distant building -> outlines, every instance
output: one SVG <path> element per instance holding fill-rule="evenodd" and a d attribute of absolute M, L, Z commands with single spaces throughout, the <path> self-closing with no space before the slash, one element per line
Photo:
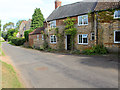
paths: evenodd
<path fill-rule="evenodd" d="M 18 37 L 23 37 L 24 36 L 24 32 L 25 30 L 29 30 L 31 25 L 31 19 L 27 20 L 29 21 L 22 21 L 22 22 L 19 27 L 19 33 L 17 34 L 20 34 L 16 36 Z"/>

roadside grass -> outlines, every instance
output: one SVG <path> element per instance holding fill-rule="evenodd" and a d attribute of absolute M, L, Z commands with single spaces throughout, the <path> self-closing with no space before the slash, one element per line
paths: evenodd
<path fill-rule="evenodd" d="M 10 41 L 6 43 L 13 45 L 14 46 L 17 46 L 15 44 Z"/>
<path fill-rule="evenodd" d="M 2 88 L 23 88 L 23 86 L 19 81 L 17 76 L 16 73 L 11 65 L 1 61 L 0 62 L 2 65 Z"/>
<path fill-rule="evenodd" d="M 2 42 L 3 42 L 5 41 L 0 39 L 0 56 L 5 56 L 5 55 L 2 50 Z"/>

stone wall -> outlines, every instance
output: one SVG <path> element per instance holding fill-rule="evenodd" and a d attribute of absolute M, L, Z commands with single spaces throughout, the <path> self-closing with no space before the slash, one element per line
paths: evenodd
<path fill-rule="evenodd" d="M 120 30 L 120 21 L 116 20 L 115 22 L 109 23 L 99 23 L 98 32 L 99 37 L 98 35 L 99 40 L 98 38 L 98 40 L 99 44 L 103 44 L 106 48 L 107 47 L 110 52 L 118 52 L 119 51 L 120 53 L 120 43 L 114 43 L 114 31 L 116 30 Z"/>
<path fill-rule="evenodd" d="M 94 45 L 94 41 L 91 41 L 91 33 L 94 32 L 94 27 L 93 26 L 94 22 L 93 24 L 94 17 L 89 17 L 88 21 L 89 21 L 88 25 L 78 26 L 78 16 L 74 17 L 70 17 L 76 19 L 75 24 L 75 28 L 77 28 L 77 33 L 75 39 L 75 49 L 79 49 L 78 50 L 89 48 Z M 50 41 L 50 35 L 55 35 L 56 31 L 54 29 L 50 31 L 50 26 L 48 26 L 45 30 L 46 34 L 48 34 L 48 38 L 47 39 L 50 47 L 54 49 L 58 49 L 59 43 L 58 42 L 55 44 L 51 44 Z M 88 34 L 88 45 L 82 45 L 78 44 L 78 35 L 80 34 Z M 62 33 L 65 27 L 64 20 L 68 19 L 66 18 L 64 19 L 56 20 L 56 25 L 59 29 L 59 32 Z M 63 46 L 65 50 L 66 42 L 66 35 L 64 35 L 64 40 L 63 41 L 64 45 Z"/>

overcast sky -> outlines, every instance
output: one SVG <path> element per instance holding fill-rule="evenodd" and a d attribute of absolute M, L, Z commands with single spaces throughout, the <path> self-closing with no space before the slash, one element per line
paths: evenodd
<path fill-rule="evenodd" d="M 54 5 L 55 0 L 0 0 L 0 18 L 2 21 L 2 25 L 3 25 L 8 22 L 10 22 L 10 21 L 15 23 L 19 20 L 23 19 L 27 20 L 32 18 L 32 14 L 34 13 L 34 9 L 36 8 L 40 8 L 44 16 L 44 18 L 47 18 L 55 8 L 55 3 Z M 80 1 L 82 0 L 60 0 L 62 1 L 62 5 L 73 3 Z"/>

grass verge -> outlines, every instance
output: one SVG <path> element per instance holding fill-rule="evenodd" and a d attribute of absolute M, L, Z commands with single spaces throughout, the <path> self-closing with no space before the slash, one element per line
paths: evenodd
<path fill-rule="evenodd" d="M 1 61 L 0 62 L 2 65 L 2 88 L 23 88 L 23 86 L 18 79 L 17 75 L 12 66 L 11 65 Z"/>

